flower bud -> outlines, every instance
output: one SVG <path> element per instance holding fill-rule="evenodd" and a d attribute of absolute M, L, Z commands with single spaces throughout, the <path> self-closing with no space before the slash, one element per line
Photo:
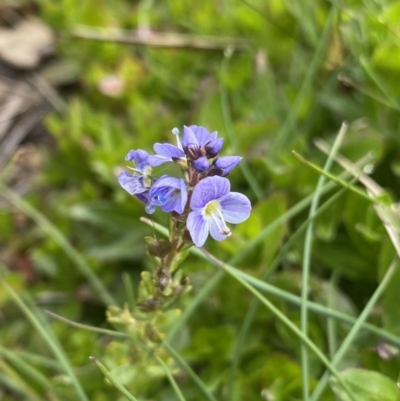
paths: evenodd
<path fill-rule="evenodd" d="M 209 162 L 207 158 L 208 157 L 200 157 L 200 158 L 196 160 L 193 164 L 194 168 L 199 172 L 203 172 L 208 170 L 209 168 Z"/>
<path fill-rule="evenodd" d="M 238 156 L 225 156 L 215 159 L 213 162 L 213 166 L 218 169 L 223 171 L 222 172 L 222 176 L 225 176 L 231 172 L 236 165 L 238 165 L 242 159 L 242 157 Z"/>
<path fill-rule="evenodd" d="M 153 256 L 155 256 L 161 258 L 165 257 L 170 251 L 172 248 L 172 246 L 170 242 L 162 239 L 160 240 L 156 239 L 152 237 L 145 237 L 145 241 L 147 246 L 148 253 Z"/>
<path fill-rule="evenodd" d="M 216 157 L 221 150 L 224 142 L 224 139 L 222 138 L 218 138 L 206 145 L 205 149 L 208 157 L 211 158 Z"/>

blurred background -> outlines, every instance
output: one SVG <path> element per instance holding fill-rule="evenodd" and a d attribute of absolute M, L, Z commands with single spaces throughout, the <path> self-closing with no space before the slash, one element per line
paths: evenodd
<path fill-rule="evenodd" d="M 124 159 L 128 150 L 140 148 L 151 152 L 154 142 L 173 142 L 172 128 L 196 123 L 226 138 L 223 154 L 244 156 L 242 165 L 230 175 L 233 190 L 246 194 L 254 204 L 251 219 L 234 229 L 232 238 L 222 243 L 209 240 L 205 247 L 224 262 L 235 258 L 235 266 L 258 278 L 264 278 L 275 258 L 274 273 L 269 275 L 269 283 L 298 295 L 305 234 L 300 233 L 277 261 L 277 254 L 308 217 L 309 200 L 320 176 L 293 156 L 293 149 L 321 167 L 327 157 L 313 145 L 317 136 L 332 144 L 344 120 L 350 124 L 341 152 L 354 162 L 363 159 L 363 169 L 397 200 L 400 194 L 400 78 L 400 2 L 380 0 L 317 1 L 261 0 L 229 0 L 194 2 L 182 0 L 84 0 L 1 1 L 0 7 L 0 196 L 0 275 L 9 287 L 0 286 L 0 400 L 76 400 L 74 385 L 55 357 L 51 347 L 29 318 L 29 311 L 63 348 L 74 373 L 91 401 L 124 399 L 87 357 L 96 355 L 138 400 L 176 400 L 164 371 L 152 361 L 139 359 L 126 340 L 79 329 L 42 315 L 45 308 L 71 320 L 100 328 L 112 328 L 106 320 L 107 290 L 121 308 L 127 300 L 126 281 L 136 287 L 141 272 L 151 267 L 142 238 L 154 231 L 138 220 L 145 214 L 143 205 L 119 187 L 116 177 L 126 166 Z M 300 341 L 265 308 L 257 308 L 239 349 L 236 341 L 254 297 L 232 278 L 215 279 L 218 270 L 193 255 L 182 265 L 194 288 L 175 305 L 183 311 L 193 308 L 175 336 L 174 346 L 219 400 L 301 400 Z M 356 316 L 373 293 L 393 257 L 394 249 L 370 202 L 347 191 L 328 206 L 315 222 L 310 299 L 325 305 L 330 293 L 338 310 Z M 396 381 L 400 368 L 398 349 L 373 334 L 362 331 L 341 364 L 378 371 Z M 400 274 L 395 275 L 369 320 L 394 335 L 400 335 Z M 328 354 L 326 318 L 314 314 L 310 316 L 310 338 Z M 187 400 L 203 399 L 193 381 L 177 367 L 171 368 Z M 271 298 L 294 323 L 299 324 L 299 308 L 278 298 Z M 312 387 L 323 371 L 322 363 L 311 354 L 310 381 Z M 240 250 L 268 227 L 272 227 L 255 248 L 241 257 Z M 341 323 L 335 328 L 338 344 L 350 327 Z M 9 288 L 29 306 L 24 313 Z M 323 195 L 323 203 L 337 193 L 337 186 Z M 151 218 L 164 225 L 167 218 L 158 212 Z M 335 400 L 328 388 L 321 399 Z M 270 226 L 279 216 L 286 216 L 280 224 Z M 343 170 L 335 164 L 332 171 L 337 175 Z M 232 371 L 232 358 L 239 362 Z"/>

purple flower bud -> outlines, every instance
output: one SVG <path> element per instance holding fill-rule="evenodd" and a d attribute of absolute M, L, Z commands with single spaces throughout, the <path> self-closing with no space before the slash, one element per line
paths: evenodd
<path fill-rule="evenodd" d="M 194 168 L 199 172 L 203 172 L 208 170 L 209 168 L 209 162 L 207 158 L 208 157 L 199 157 L 193 164 Z"/>
<path fill-rule="evenodd" d="M 222 138 L 218 138 L 213 141 L 209 142 L 206 146 L 205 149 L 209 158 L 212 158 L 218 155 L 218 154 L 221 150 L 224 142 L 224 139 Z"/>
<path fill-rule="evenodd" d="M 238 165 L 242 159 L 242 157 L 238 156 L 223 156 L 225 157 L 220 157 L 214 160 L 213 164 L 217 169 L 222 170 L 222 176 L 225 176 L 231 172 L 236 165 Z"/>

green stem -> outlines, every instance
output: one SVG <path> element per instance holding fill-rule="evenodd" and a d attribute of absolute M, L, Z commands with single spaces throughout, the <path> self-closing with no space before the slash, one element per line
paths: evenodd
<path fill-rule="evenodd" d="M 307 305 L 309 286 L 309 280 L 311 265 L 312 245 L 314 221 L 312 218 L 316 213 L 320 198 L 322 189 L 326 179 L 324 175 L 321 175 L 318 180 L 313 199 L 311 203 L 309 214 L 310 223 L 307 228 L 305 238 L 303 259 L 301 297 L 301 329 L 306 337 L 308 334 L 308 312 Z M 303 400 L 308 401 L 309 397 L 309 375 L 308 352 L 308 347 L 302 342 L 301 347 L 302 384 L 303 392 Z M 339 132 L 323 169 L 324 172 L 329 171 L 333 163 L 335 155 L 336 155 L 339 149 L 347 130 L 348 125 L 344 122 Z"/>
<path fill-rule="evenodd" d="M 356 187 L 343 180 L 338 177 L 328 173 L 319 167 L 312 163 L 308 161 L 303 157 L 295 151 L 292 151 L 295 157 L 299 159 L 303 163 L 307 165 L 316 171 L 320 174 L 328 178 L 332 181 L 346 188 L 360 196 L 365 199 L 374 204 L 383 204 L 378 198 L 373 198 L 369 196 L 363 191 L 360 190 Z"/>
<path fill-rule="evenodd" d="M 102 363 L 95 358 L 95 357 L 92 356 L 88 358 L 96 364 L 104 375 L 114 386 L 116 388 L 130 401 L 139 401 L 131 394 L 116 380 Z"/>
<path fill-rule="evenodd" d="M 330 359 L 332 360 L 337 349 L 337 342 L 336 323 L 335 319 L 329 317 L 327 320 L 327 327 L 328 347 Z M 329 282 L 328 295 L 327 297 L 328 307 L 333 308 L 335 301 L 335 290 L 337 287 L 339 279 L 339 273 L 336 271 L 334 271 Z"/>

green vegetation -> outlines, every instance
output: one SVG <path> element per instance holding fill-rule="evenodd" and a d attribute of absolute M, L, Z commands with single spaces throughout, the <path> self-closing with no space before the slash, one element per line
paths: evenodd
<path fill-rule="evenodd" d="M 36 15 L 56 32 L 57 65 L 43 74 L 61 72 L 72 85 L 59 91 L 67 107 L 47 115 L 44 123 L 55 142 L 36 149 L 45 162 L 27 194 L 20 195 L 9 180 L 12 165 L 0 172 L 0 400 L 93 401 L 119 400 L 300 401 L 399 401 L 400 347 L 400 272 L 397 261 L 400 251 L 398 200 L 400 196 L 400 1 L 370 0 L 333 1 L 235 0 L 196 2 L 181 0 L 151 1 L 40 0 Z M 244 155 L 244 161 L 229 175 L 233 190 L 243 192 L 253 203 L 251 218 L 234 228 L 232 237 L 220 243 L 208 238 L 205 252 L 193 247 L 181 266 L 192 287 L 164 314 L 154 314 L 153 326 L 139 327 L 153 342 L 135 334 L 130 313 L 144 288 L 137 285 L 154 265 L 146 253 L 144 236 L 164 237 L 168 221 L 162 212 L 146 215 L 142 204 L 119 187 L 116 177 L 125 167 L 124 157 L 131 148 L 151 151 L 152 143 L 171 141 L 173 128 L 192 124 L 201 125 L 225 137 L 224 155 Z M 115 38 L 140 28 L 139 43 L 119 43 Z M 170 34 L 158 36 L 165 46 L 153 46 L 147 29 Z M 98 41 L 84 37 L 98 35 Z"/>

